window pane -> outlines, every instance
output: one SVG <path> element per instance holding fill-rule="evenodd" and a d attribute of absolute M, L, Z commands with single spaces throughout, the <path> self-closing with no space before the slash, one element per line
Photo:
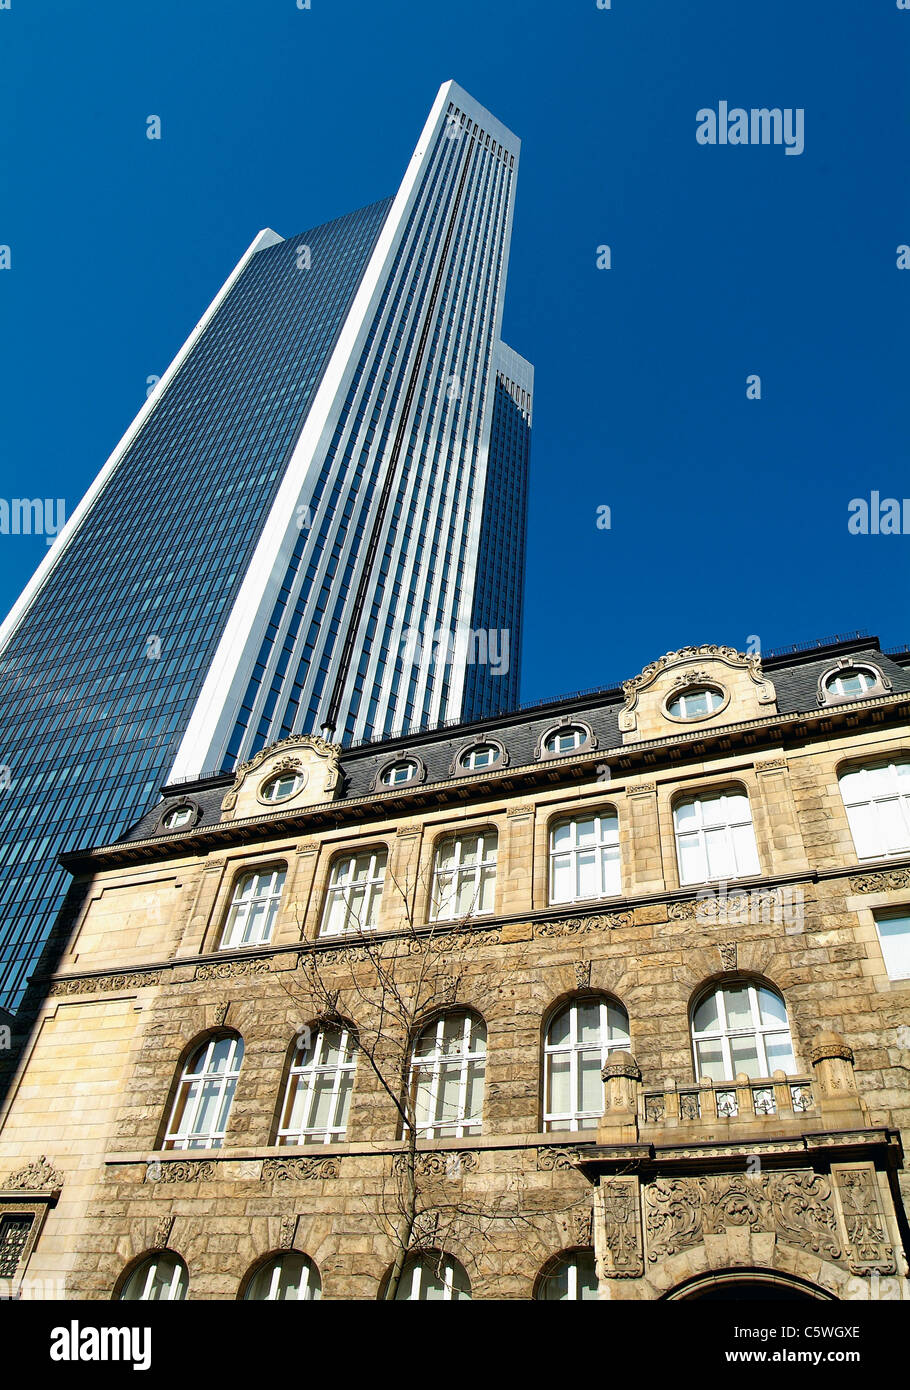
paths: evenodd
<path fill-rule="evenodd" d="M 787 1014 L 783 1000 L 769 989 L 759 988 L 756 992 L 758 999 L 762 1024 L 766 1026 L 778 1023 L 787 1025 Z"/>
<path fill-rule="evenodd" d="M 601 1014 L 599 1002 L 577 1004 L 577 1036 L 579 1044 L 588 1043 L 599 1043 L 601 1030 Z"/>
<path fill-rule="evenodd" d="M 729 878 L 736 876 L 736 864 L 733 856 L 732 845 L 726 828 L 705 830 L 705 840 L 708 868 L 708 877 L 712 879 Z"/>
<path fill-rule="evenodd" d="M 748 988 L 742 987 L 724 989 L 724 1001 L 727 1018 L 727 1025 L 729 1029 L 742 1029 L 752 1027 L 754 1022 Z"/>
<path fill-rule="evenodd" d="M 796 1069 L 791 1040 L 789 1033 L 769 1034 L 764 1039 L 767 1057 L 769 1074 L 781 1069 L 789 1074 L 795 1073 Z"/>
<path fill-rule="evenodd" d="M 735 852 L 736 872 L 740 875 L 756 874 L 760 872 L 760 867 L 754 833 L 752 824 L 735 826 L 732 832 Z"/>
<path fill-rule="evenodd" d="M 730 1039 L 731 1051 L 734 1075 L 742 1072 L 751 1077 L 760 1075 L 762 1070 L 759 1066 L 755 1035 L 735 1036 Z"/>
<path fill-rule="evenodd" d="M 877 923 L 885 964 L 889 977 L 893 979 L 902 979 L 910 977 L 910 917 L 877 918 Z"/>
<path fill-rule="evenodd" d="M 696 1046 L 698 1061 L 698 1079 L 706 1078 L 712 1081 L 720 1081 L 726 1079 L 724 1070 L 722 1049 L 719 1041 L 713 1042 L 699 1042 Z"/>
<path fill-rule="evenodd" d="M 570 856 L 562 856 L 552 861 L 552 883 L 551 902 L 556 903 L 572 901 L 574 894 L 574 887 L 572 871 L 572 862 Z"/>
<path fill-rule="evenodd" d="M 553 1055 L 550 1060 L 550 1095 L 548 1108 L 551 1113 L 563 1115 L 567 1115 L 573 1112 L 570 1091 L 570 1055 L 566 1053 Z"/>
<path fill-rule="evenodd" d="M 717 993 L 712 993 L 700 1003 L 694 1013 L 693 1024 L 694 1030 L 698 1033 L 717 1030 L 720 1026 L 719 1021 L 717 1001 Z"/>
<path fill-rule="evenodd" d="M 601 1112 L 603 1108 L 604 1090 L 601 1078 L 601 1057 L 599 1047 L 597 1051 L 587 1051 L 579 1053 L 579 1068 L 580 1110 L 585 1111 Z"/>
<path fill-rule="evenodd" d="M 701 882 L 707 878 L 707 862 L 701 846 L 695 836 L 686 836 L 678 840 L 680 868 L 680 879 L 683 884 Z"/>
<path fill-rule="evenodd" d="M 565 1008 L 552 1022 L 549 1030 L 548 1041 L 551 1046 L 557 1046 L 568 1043 L 570 1035 L 571 1010 Z"/>

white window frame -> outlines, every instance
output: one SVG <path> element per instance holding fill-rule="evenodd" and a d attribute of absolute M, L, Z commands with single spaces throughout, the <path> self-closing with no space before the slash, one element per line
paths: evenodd
<path fill-rule="evenodd" d="M 412 1050 L 410 1077 L 412 1102 L 415 1112 L 415 1128 L 419 1139 L 457 1138 L 480 1134 L 482 1130 L 482 1114 L 485 1092 L 487 1043 L 485 1023 L 471 1012 L 456 1011 L 442 1015 L 421 1030 Z M 458 1059 L 459 1074 L 457 1112 L 453 1117 L 436 1118 L 442 1072 L 452 1070 L 454 1059 Z M 480 1087 L 480 1110 L 476 1115 L 466 1116 L 468 1074 L 471 1064 L 483 1063 L 483 1075 Z M 444 1026 L 454 1016 L 462 1019 L 461 1045 L 456 1052 L 443 1052 Z M 421 1123 L 416 1113 L 419 1080 L 429 1076 L 430 1085 L 427 1106 L 428 1119 Z M 417 1045 L 434 1029 L 435 1035 L 433 1051 L 417 1056 Z M 471 1051 L 471 1033 L 478 1026 L 483 1032 L 482 1046 Z"/>
<path fill-rule="evenodd" d="M 681 887 L 699 883 L 720 882 L 759 875 L 761 869 L 750 799 L 745 791 L 736 790 L 722 793 L 696 794 L 679 799 L 672 808 L 679 880 Z M 723 831 L 727 856 L 734 863 L 735 873 L 709 874 L 707 832 L 716 832 Z M 704 804 L 718 800 L 725 802 L 734 797 L 745 799 L 747 814 L 741 818 L 730 813 L 723 806 L 724 818 L 718 824 L 706 826 L 704 822 Z M 755 867 L 740 865 L 733 831 L 747 826 L 751 830 L 755 861 Z M 684 863 L 681 847 L 681 840 L 695 840 L 698 846 L 702 872 L 694 877 L 684 877 Z M 697 823 L 690 828 L 679 829 L 678 814 L 682 806 L 695 805 L 698 809 Z"/>
<path fill-rule="evenodd" d="M 415 779 L 419 770 L 417 763 L 410 759 L 401 759 L 388 765 L 381 771 L 379 780 L 382 785 L 393 787 L 405 784 Z M 398 770 L 407 769 L 407 775 L 398 777 L 394 775 Z"/>
<path fill-rule="evenodd" d="M 886 971 L 890 980 L 910 980 L 910 906 L 905 905 L 902 909 L 877 911 L 873 914 L 875 922 L 877 935 Z M 896 970 L 893 974 L 888 956 L 893 954 L 892 949 L 886 946 L 881 930 L 882 923 L 900 921 L 906 923 L 908 962 L 906 968 L 901 968 L 895 960 Z"/>
<path fill-rule="evenodd" d="M 349 1104 L 356 1068 L 356 1049 L 352 1031 L 346 1027 L 329 1025 L 319 1028 L 310 1058 L 305 1063 L 299 1060 L 306 1051 L 305 1041 L 298 1046 L 289 1072 L 282 1109 L 282 1120 L 286 1121 L 292 1112 L 298 1092 L 305 1088 L 304 1120 L 312 1121 L 317 1080 L 332 1076 L 332 1087 L 327 1124 L 321 1127 L 307 1123 L 295 1129 L 284 1123 L 279 1128 L 277 1137 L 279 1145 L 300 1145 L 308 1143 L 327 1143 L 343 1141 L 347 1130 L 347 1111 L 339 1116 L 339 1104 L 344 1078 L 351 1077 L 351 1084 L 346 1097 Z M 340 1061 L 324 1062 L 327 1036 L 332 1033 L 338 1034 Z"/>
<path fill-rule="evenodd" d="M 463 753 L 459 760 L 460 767 L 465 770 L 480 770 L 494 766 L 501 758 L 501 751 L 496 745 L 489 743 L 483 743 L 474 746 Z M 484 761 L 478 761 L 481 755 L 488 755 Z"/>
<path fill-rule="evenodd" d="M 167 812 L 163 821 L 164 828 L 169 830 L 182 828 L 192 823 L 195 813 L 194 807 L 187 805 L 180 805 Z"/>
<path fill-rule="evenodd" d="M 244 872 L 236 879 L 219 946 L 221 950 L 264 945 L 270 941 L 279 909 L 286 878 L 286 864 L 277 864 L 261 869 Z M 248 922 L 255 908 L 264 905 L 265 909 L 258 937 L 247 941 L 243 940 Z M 248 893 L 246 887 L 252 886 Z"/>
<path fill-rule="evenodd" d="M 603 998 L 578 998 L 554 1013 L 548 1022 L 544 1044 L 544 1131 L 574 1131 L 596 1127 L 581 1123 L 587 1120 L 597 1120 L 603 1113 L 603 1102 L 597 1110 L 560 1112 L 551 1110 L 552 1058 L 569 1056 L 569 1094 L 577 1101 L 579 1097 L 580 1055 L 593 1050 L 595 1044 L 580 1042 L 578 1036 L 578 1014 L 580 1008 L 597 1002 L 600 1008 L 600 1068 L 604 1066 L 611 1052 L 630 1051 L 630 1039 L 627 1012 L 617 1002 Z M 550 1042 L 553 1026 L 568 1012 L 570 1019 L 569 1042 L 556 1044 Z M 626 1016 L 626 1030 L 623 1036 L 610 1037 L 611 1028 L 609 1014 L 610 1006 L 620 1011 Z"/>
<path fill-rule="evenodd" d="M 711 1084 L 718 1085 L 734 1082 L 737 1074 L 732 1059 L 731 1038 L 754 1038 L 759 1068 L 757 1075 L 749 1080 L 771 1079 L 765 1044 L 766 1035 L 787 1033 L 793 1062 L 788 1074 L 794 1076 L 797 1072 L 792 1033 L 786 1002 L 778 991 L 740 979 L 703 992 L 693 1009 L 690 1030 L 695 1080 L 701 1081 L 697 1044 L 703 1042 L 720 1043 L 725 1077 Z M 752 1025 L 747 1028 L 730 1028 L 727 1023 L 726 990 L 748 989 Z M 758 994 L 760 989 L 777 998 L 783 1006 L 786 1020 L 785 1025 L 778 1022 L 766 1025 L 762 1023 Z M 719 1027 L 696 1032 L 694 1020 L 697 1009 L 712 996 L 717 998 Z"/>
<path fill-rule="evenodd" d="M 232 1047 L 223 1072 L 210 1071 L 213 1050 L 224 1038 L 217 1035 L 193 1050 L 183 1067 L 171 1111 L 164 1142 L 164 1149 L 208 1149 L 221 1147 L 224 1140 L 237 1082 L 242 1066 L 244 1047 L 242 1039 L 237 1036 L 229 1037 Z M 194 1128 L 208 1081 L 217 1083 L 217 1105 L 215 1113 L 222 1121 L 219 1127 L 207 1133 L 196 1132 Z M 202 1065 L 198 1071 L 191 1068 L 202 1053 Z M 179 1118 L 179 1127 L 174 1127 Z"/>
<path fill-rule="evenodd" d="M 498 845 L 498 831 L 489 826 L 485 829 L 444 836 L 435 847 L 431 903 L 431 921 L 444 921 L 488 915 L 495 910 Z M 462 884 L 473 877 L 474 889 L 471 908 L 466 914 L 448 910 L 448 903 L 452 904 L 453 909 L 459 898 Z M 479 901 L 483 873 L 491 870 L 492 900 L 489 907 L 480 910 Z M 449 867 L 441 867 L 440 860 L 442 850 L 449 845 L 454 845 L 454 860 Z M 471 844 L 477 853 L 475 864 L 463 864 L 465 848 Z M 484 842 L 492 837 L 493 845 L 488 857 L 484 858 Z M 451 879 L 447 889 L 443 881 L 447 876 Z"/>
<path fill-rule="evenodd" d="M 290 1251 L 274 1256 L 271 1260 L 266 1262 L 265 1269 L 272 1267 L 268 1293 L 261 1299 L 252 1299 L 250 1291 L 264 1271 L 263 1268 L 256 1270 L 248 1282 L 244 1297 L 244 1301 L 315 1301 L 321 1298 L 321 1281 L 318 1271 L 311 1259 L 300 1252 Z M 302 1276 L 296 1299 L 279 1299 L 278 1294 L 283 1268 L 290 1259 L 299 1259 L 302 1263 Z"/>
<path fill-rule="evenodd" d="M 545 753 L 555 756 L 565 756 L 582 747 L 588 742 L 590 735 L 587 729 L 580 725 L 574 724 L 554 729 L 544 737 L 543 748 Z M 569 748 L 558 748 L 551 745 L 568 736 L 570 733 L 574 740 Z"/>
<path fill-rule="evenodd" d="M 860 861 L 902 856 L 910 852 L 910 777 L 899 778 L 897 767 L 906 766 L 910 759 L 900 757 L 845 767 L 839 773 L 839 786 L 857 856 Z M 857 835 L 856 821 L 851 812 L 862 808 L 874 807 L 874 815 L 880 845 L 887 844 L 888 834 L 883 824 L 883 818 L 887 813 L 884 808 L 890 808 L 896 828 L 903 831 L 903 838 L 894 849 L 879 848 L 870 853 L 861 854 L 859 848 L 861 836 Z M 893 787 L 886 794 L 858 796 L 852 793 L 849 799 L 844 784 L 845 776 L 886 771 Z"/>
<path fill-rule="evenodd" d="M 283 802 L 292 798 L 303 785 L 304 779 L 299 771 L 286 771 L 277 773 L 267 779 L 261 788 L 260 796 L 263 801 L 270 804 Z M 279 795 L 278 790 L 285 781 L 291 781 L 291 789 Z"/>
<path fill-rule="evenodd" d="M 872 675 L 868 669 L 861 667 L 849 667 L 839 671 L 828 678 L 825 684 L 826 691 L 845 699 L 855 698 L 859 699 L 870 690 L 874 689 L 880 682 L 880 678 Z M 844 691 L 843 682 L 845 677 L 850 678 L 859 677 L 863 683 L 860 692 Z"/>
<path fill-rule="evenodd" d="M 166 1298 L 154 1301 L 180 1301 L 185 1299 L 188 1286 L 187 1270 L 184 1261 L 173 1252 L 161 1251 L 149 1257 L 130 1273 L 120 1295 L 120 1301 L 149 1301 L 149 1292 L 153 1283 L 160 1263 L 165 1260 L 174 1260 L 174 1266 Z M 146 1276 L 141 1292 L 135 1299 L 127 1297 L 127 1292 L 136 1276 L 145 1268 Z"/>
<path fill-rule="evenodd" d="M 404 1301 L 427 1301 L 422 1295 L 425 1275 L 431 1275 L 435 1278 L 438 1270 L 442 1275 L 443 1295 L 439 1301 L 470 1301 L 470 1283 L 466 1271 L 452 1256 L 427 1254 L 410 1258 L 402 1276 L 397 1297 Z M 456 1263 L 468 1287 L 468 1293 L 456 1299 L 454 1284 Z M 402 1287 L 408 1278 L 410 1282 L 409 1292 L 401 1294 Z"/>
<path fill-rule="evenodd" d="M 387 847 L 382 845 L 338 855 L 332 862 L 319 935 L 328 936 L 348 935 L 353 933 L 377 929 L 388 856 Z M 363 921 L 357 921 L 351 911 L 351 901 L 355 889 L 364 891 L 365 912 Z M 356 880 L 351 876 L 358 860 L 369 859 L 367 879 Z M 337 902 L 343 903 L 345 919 L 341 926 L 330 926 L 333 910 Z M 347 869 L 349 876 L 343 877 Z"/>
<path fill-rule="evenodd" d="M 551 1266 L 549 1272 L 543 1275 L 538 1288 L 537 1298 L 541 1301 L 548 1301 L 544 1297 L 542 1292 L 548 1281 L 557 1278 L 562 1270 L 566 1271 L 567 1296 L 565 1300 L 548 1300 L 552 1301 L 579 1301 L 578 1283 L 579 1267 L 580 1260 L 583 1256 L 594 1264 L 594 1273 L 596 1282 L 596 1268 L 595 1253 L 593 1249 L 587 1248 L 583 1250 L 576 1250 L 562 1257 Z"/>
<path fill-rule="evenodd" d="M 622 883 L 618 816 L 615 811 L 605 810 L 589 814 L 561 817 L 551 824 L 549 832 L 549 901 L 550 905 L 587 901 L 622 895 Z M 597 856 L 600 873 L 600 891 L 593 894 L 583 894 L 578 890 L 579 878 L 579 857 L 593 853 Z M 575 892 L 570 897 L 557 897 L 555 885 L 557 862 L 566 859 L 570 861 Z M 589 845 L 578 845 L 578 825 L 585 821 L 595 821 L 595 841 Z M 572 838 L 568 848 L 557 848 L 555 842 L 556 831 L 566 826 L 572 826 Z M 614 864 L 615 886 L 608 882 Z"/>
<path fill-rule="evenodd" d="M 688 688 L 668 699 L 666 708 L 671 717 L 682 720 L 707 718 L 712 714 L 717 712 L 724 704 L 724 694 L 715 687 L 707 685 Z M 696 696 L 707 695 L 711 697 L 710 707 L 704 710 L 689 711 L 686 704 Z M 674 708 L 675 704 L 679 706 L 678 710 Z"/>

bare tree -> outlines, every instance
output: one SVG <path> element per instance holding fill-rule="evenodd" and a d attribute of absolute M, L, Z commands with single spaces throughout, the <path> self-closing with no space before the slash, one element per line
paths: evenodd
<path fill-rule="evenodd" d="M 384 1299 L 396 1299 L 409 1256 L 443 1255 L 449 1237 L 492 1243 L 505 1226 L 533 1226 L 517 1176 L 496 1200 L 470 1201 L 453 1181 L 463 1177 L 459 1153 L 421 1149 L 419 1140 L 430 1129 L 457 1125 L 458 1114 L 429 1114 L 430 1089 L 414 1049 L 422 1030 L 459 1007 L 463 982 L 484 937 L 468 929 L 476 902 L 462 905 L 461 915 L 444 919 L 437 910 L 429 923 L 417 923 L 414 906 L 420 875 L 400 881 L 387 871 L 385 881 L 401 899 L 403 927 L 379 933 L 361 920 L 360 909 L 344 898 L 344 945 L 334 938 L 332 949 L 311 949 L 302 953 L 298 970 L 299 985 L 279 976 L 300 1010 L 320 1027 L 346 1028 L 358 1056 L 369 1068 L 396 1119 L 402 1144 L 384 1181 L 380 1210 L 370 1210 L 394 1250 L 392 1267 L 384 1287 Z M 485 1010 L 507 991 L 522 963 L 514 955 L 505 975 L 498 970 L 484 978 L 475 965 L 469 997 L 472 1005 Z M 447 1056 L 470 1068 L 459 1039 L 446 1038 Z M 347 1001 L 352 1002 L 355 1027 L 349 1028 Z M 338 1007 L 343 992 L 346 1008 Z"/>

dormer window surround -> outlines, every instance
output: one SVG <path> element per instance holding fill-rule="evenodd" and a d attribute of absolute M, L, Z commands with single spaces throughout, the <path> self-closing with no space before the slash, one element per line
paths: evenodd
<path fill-rule="evenodd" d="M 889 694 L 893 684 L 877 665 L 869 661 L 843 657 L 824 671 L 818 682 L 817 701 L 820 706 L 829 706 Z"/>
<path fill-rule="evenodd" d="M 375 777 L 372 790 L 377 791 L 387 788 L 393 789 L 423 781 L 426 776 L 426 767 L 422 761 L 413 757 L 401 757 L 383 764 Z"/>
<path fill-rule="evenodd" d="M 474 742 L 462 748 L 453 761 L 450 771 L 452 776 L 459 776 L 466 773 L 479 772 L 501 767 L 508 763 L 508 756 L 503 745 L 498 740 L 486 739 Z"/>
<path fill-rule="evenodd" d="M 307 808 L 336 799 L 341 791 L 342 778 L 339 763 L 341 747 L 313 734 L 290 737 L 261 751 L 248 762 L 237 766 L 232 784 L 223 798 L 221 820 L 225 821 Z"/>
<path fill-rule="evenodd" d="M 576 752 L 583 752 L 596 749 L 597 741 L 589 724 L 579 720 L 568 719 L 548 729 L 541 739 L 537 749 L 537 758 L 542 759 L 564 757 Z"/>
<path fill-rule="evenodd" d="M 198 821 L 200 813 L 198 806 L 189 801 L 183 801 L 163 812 L 160 821 L 161 829 L 168 832 L 190 829 Z"/>

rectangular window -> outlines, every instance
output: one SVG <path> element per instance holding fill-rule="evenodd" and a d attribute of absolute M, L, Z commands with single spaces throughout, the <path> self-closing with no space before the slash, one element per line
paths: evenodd
<path fill-rule="evenodd" d="M 26 1215 L 4 1215 L 0 1220 L 0 1279 L 16 1279 L 34 1219 L 32 1214 Z"/>
<path fill-rule="evenodd" d="M 875 919 L 885 964 L 890 979 L 910 979 L 910 915 L 877 915 Z"/>

